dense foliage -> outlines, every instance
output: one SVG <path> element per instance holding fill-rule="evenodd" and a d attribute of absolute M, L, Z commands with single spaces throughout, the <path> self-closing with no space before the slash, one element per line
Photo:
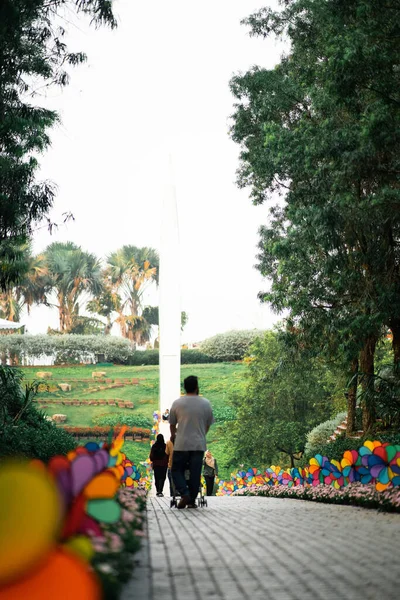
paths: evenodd
<path fill-rule="evenodd" d="M 263 332 L 258 330 L 235 330 L 220 334 L 219 334 L 207 339 L 201 343 L 200 350 L 205 354 L 220 362 L 225 361 L 229 361 L 242 360 L 247 352 L 250 346 L 255 339 L 263 334 Z"/>
<path fill-rule="evenodd" d="M 105 24 L 114 27 L 116 22 L 112 12 L 112 0 L 3 0 L 0 4 L 0 259 L 2 267 L 0 271 L 0 288 L 19 281 L 26 269 L 21 258 L 21 248 L 27 241 L 35 224 L 45 218 L 53 202 L 55 187 L 49 181 L 37 181 L 38 161 L 37 156 L 49 147 L 50 141 L 49 130 L 59 120 L 56 112 L 35 105 L 33 99 L 38 89 L 54 85 L 65 86 L 69 80 L 68 69 L 85 61 L 85 55 L 81 52 L 71 52 L 66 45 L 66 31 L 61 23 L 70 22 L 65 19 L 60 20 L 66 10 L 86 15 L 97 25 Z"/>
<path fill-rule="evenodd" d="M 283 453 L 289 456 L 292 467 L 295 459 L 300 457 L 305 445 L 307 432 L 320 422 L 331 416 L 337 401 L 341 385 L 336 383 L 337 378 L 324 361 L 310 358 L 307 354 L 290 352 L 278 333 L 267 332 L 262 339 L 257 339 L 251 348 L 251 359 L 245 390 L 235 397 L 236 421 L 232 422 L 231 437 L 236 464 L 241 463 L 261 465 L 272 464 Z"/>
<path fill-rule="evenodd" d="M 33 402 L 37 390 L 37 386 L 22 385 L 22 373 L 12 368 L 0 367 L 0 458 L 6 456 L 21 456 L 40 459 L 46 461 L 56 454 L 64 454 L 74 448 L 75 443 L 72 437 L 65 432 L 46 420 L 44 414 L 37 410 Z"/>
<path fill-rule="evenodd" d="M 82 335 L 67 334 L 63 335 L 18 335 L 0 335 L 0 354 L 13 360 L 29 363 L 32 359 L 44 359 L 44 357 L 52 357 L 55 364 L 64 364 L 95 363 L 97 355 L 103 355 L 106 362 L 141 366 L 146 365 L 159 365 L 159 350 L 135 350 L 130 341 L 116 336 Z M 181 350 L 181 364 L 203 364 L 216 362 L 213 358 L 197 350 Z"/>
<path fill-rule="evenodd" d="M 97 354 L 103 354 L 108 362 L 119 361 L 126 361 L 132 351 L 131 346 L 128 341 L 121 338 L 109 336 L 85 335 L 32 335 L 28 334 L 22 335 L 11 335 L 0 335 L 0 353 L 4 353 L 18 357 L 20 362 L 26 360 L 53 356 L 61 362 L 67 363 L 80 362 L 94 362 Z"/>
<path fill-rule="evenodd" d="M 361 374 L 349 391 L 349 432 L 353 427 L 358 383 L 362 386 L 363 424 L 367 431 L 376 419 L 374 385 L 374 358 L 377 341 L 392 329 L 395 366 L 400 361 L 400 171 L 399 167 L 400 145 L 400 48 L 398 41 L 399 0 L 316 2 L 312 0 L 286 0 L 281 2 L 282 10 L 263 9 L 246 21 L 253 35 L 286 37 L 290 43 L 290 50 L 273 70 L 256 67 L 232 79 L 231 88 L 237 101 L 231 136 L 242 146 L 239 185 L 250 186 L 254 203 L 262 203 L 281 194 L 284 198 L 271 209 L 269 223 L 261 228 L 259 270 L 273 282 L 270 291 L 261 295 L 277 311 L 288 310 L 288 328 L 301 347 L 308 346 L 341 359 L 346 376 Z"/>

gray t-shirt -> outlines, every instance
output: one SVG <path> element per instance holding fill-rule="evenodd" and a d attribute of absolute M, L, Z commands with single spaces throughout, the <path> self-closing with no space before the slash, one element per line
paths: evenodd
<path fill-rule="evenodd" d="M 206 451 L 206 433 L 208 429 L 214 421 L 210 402 L 206 398 L 199 396 L 183 396 L 174 401 L 170 410 L 170 425 L 178 425 L 174 447 L 174 451 Z"/>

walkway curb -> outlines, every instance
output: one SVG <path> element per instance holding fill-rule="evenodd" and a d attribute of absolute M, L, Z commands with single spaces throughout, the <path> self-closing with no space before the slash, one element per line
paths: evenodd
<path fill-rule="evenodd" d="M 135 556 L 135 565 L 133 575 L 131 579 L 124 588 L 122 593 L 121 600 L 153 600 L 151 569 L 150 547 L 148 525 L 148 507 L 146 504 L 146 512 L 143 527 L 144 536 L 141 540 L 141 545 L 140 549 Z"/>

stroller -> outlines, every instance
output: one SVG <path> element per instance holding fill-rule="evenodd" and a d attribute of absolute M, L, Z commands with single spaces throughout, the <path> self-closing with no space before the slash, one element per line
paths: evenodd
<path fill-rule="evenodd" d="M 208 507 L 206 496 L 205 498 L 204 491 L 203 478 L 201 478 L 199 490 L 196 500 L 198 507 Z M 173 480 L 171 476 L 171 486 L 173 494 L 170 503 L 170 507 L 172 508 L 177 506 L 177 499 L 180 495 L 175 486 L 175 485 Z M 189 469 L 185 469 L 185 477 L 187 483 L 190 477 L 190 473 Z"/>

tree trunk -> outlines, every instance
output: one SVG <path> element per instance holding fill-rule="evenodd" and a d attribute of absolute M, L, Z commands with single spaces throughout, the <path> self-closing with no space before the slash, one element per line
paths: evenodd
<path fill-rule="evenodd" d="M 375 421 L 375 416 L 374 381 L 374 356 L 377 338 L 371 335 L 366 340 L 363 348 L 360 353 L 360 369 L 362 377 L 361 382 L 363 393 L 362 401 L 363 419 L 363 430 L 365 435 L 370 430 Z"/>
<path fill-rule="evenodd" d="M 124 316 L 122 312 L 120 312 L 119 315 L 119 322 L 121 335 L 123 338 L 127 338 L 127 334 L 126 321 L 125 322 Z"/>
<path fill-rule="evenodd" d="M 399 375 L 400 369 L 400 321 L 394 321 L 390 324 L 390 328 L 392 332 L 392 345 L 394 356 L 394 373 Z"/>
<path fill-rule="evenodd" d="M 59 314 L 60 332 L 64 334 L 67 330 L 67 319 L 66 310 L 64 306 L 60 306 L 59 309 Z"/>
<path fill-rule="evenodd" d="M 356 407 L 357 399 L 358 377 L 358 367 L 359 365 L 357 357 L 351 363 L 351 382 L 349 386 L 347 397 L 347 425 L 346 434 L 350 435 L 354 433 L 356 424 Z"/>
<path fill-rule="evenodd" d="M 112 326 L 112 322 L 110 316 L 107 316 L 107 322 L 105 328 L 105 335 L 110 335 L 111 333 Z"/>
<path fill-rule="evenodd" d="M 60 292 L 58 295 L 58 299 L 59 321 L 59 328 L 61 333 L 64 333 L 66 329 L 66 307 L 64 297 L 64 295 Z"/>

